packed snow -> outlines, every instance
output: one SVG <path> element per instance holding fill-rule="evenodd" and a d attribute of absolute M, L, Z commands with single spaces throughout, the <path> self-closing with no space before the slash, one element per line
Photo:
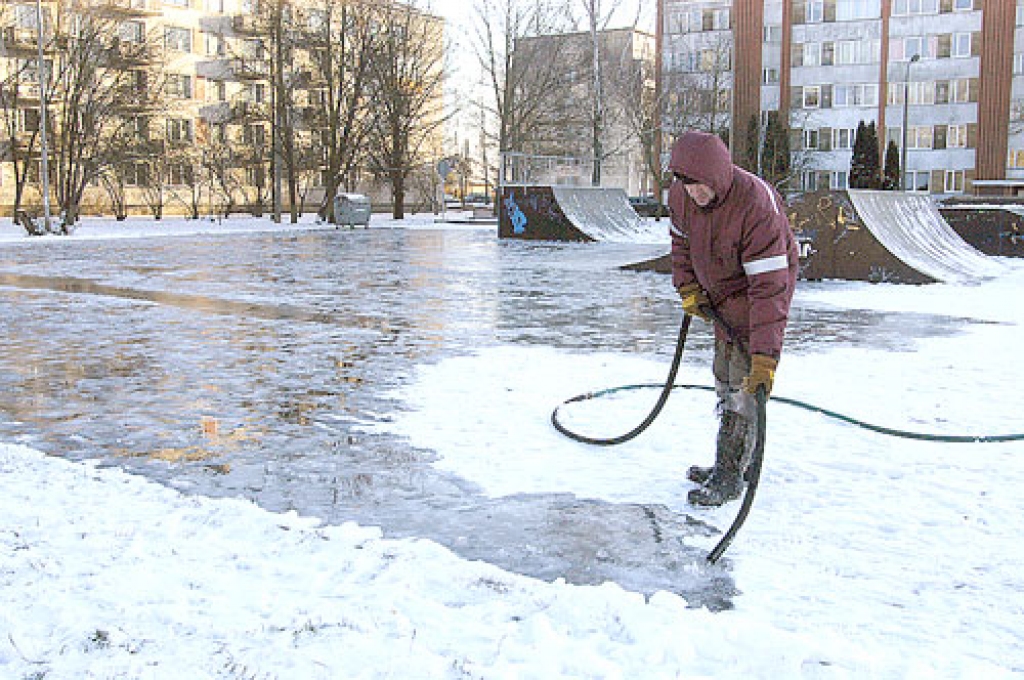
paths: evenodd
<path fill-rule="evenodd" d="M 612 583 L 586 587 L 538 580 L 460 557 L 430 540 L 385 540 L 379 528 L 265 511 L 246 500 L 197 497 L 94 462 L 71 462 L 12 443 L 0 444 L 0 675 L 11 680 L 101 678 L 867 678 L 995 678 L 1024 676 L 1024 585 L 1020 577 L 1024 526 L 1024 443 L 952 444 L 887 437 L 776 402 L 769 403 L 764 473 L 751 517 L 719 566 L 683 565 L 691 576 L 726 568 L 740 591 L 731 610 L 712 612 L 665 591 L 647 597 Z M 437 466 L 478 486 L 489 496 L 551 492 L 612 502 L 654 504 L 726 529 L 740 504 L 701 510 L 686 505 L 685 468 L 710 459 L 714 424 L 710 394 L 678 390 L 654 427 L 624 446 L 598 449 L 571 441 L 550 427 L 551 409 L 586 390 L 664 380 L 665 361 L 597 346 L 590 352 L 505 344 L 424 364 L 395 395 L 405 406 L 374 426 L 406 438 L 409 445 L 437 452 Z M 1024 432 L 1019 392 L 1024 379 L 1020 350 L 1024 261 L 1004 259 L 1005 273 L 979 285 L 904 286 L 833 282 L 800 285 L 795 305 L 932 314 L 948 318 L 951 334 L 914 340 L 902 348 L 817 344 L 814 351 L 787 354 L 780 365 L 774 395 L 796 398 L 884 426 L 938 434 L 1012 434 Z M 144 237 L 168 233 L 329 228 L 312 222 L 279 226 L 266 220 L 87 222 L 68 239 Z M 595 437 L 620 434 L 642 419 L 657 392 L 640 390 L 579 403 L 565 410 L 565 423 Z M 375 229 L 478 228 L 436 224 L 429 215 L 394 221 L 375 218 Z M 0 251 L 12 259 L 28 238 L 7 224 L 0 228 Z M 687 361 L 679 382 L 711 383 L 707 364 Z M 709 550 L 720 535 L 691 539 Z"/>

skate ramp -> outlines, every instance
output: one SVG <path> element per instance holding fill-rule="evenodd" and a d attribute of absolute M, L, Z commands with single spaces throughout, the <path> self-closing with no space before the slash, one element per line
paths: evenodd
<path fill-rule="evenodd" d="M 969 283 L 998 275 L 1004 269 L 1001 265 L 965 242 L 945 221 L 930 198 L 926 195 L 889 191 L 853 190 L 848 192 L 856 213 L 873 236 L 896 258 L 916 271 L 937 281 L 953 283 Z"/>
<path fill-rule="evenodd" d="M 864 190 L 834 191 L 825 190 L 792 196 L 787 203 L 787 213 L 800 246 L 800 277 L 811 280 L 832 279 L 917 284 L 940 282 L 971 282 L 997 275 L 1002 271 L 1002 266 L 967 244 L 944 220 L 928 195 Z"/>
<path fill-rule="evenodd" d="M 593 187 L 530 186 L 526 187 L 504 187 L 502 194 L 502 208 L 500 212 L 499 237 L 506 238 L 569 241 L 598 241 L 632 243 L 668 243 L 668 221 L 649 221 L 639 216 L 629 203 L 626 193 L 620 189 Z"/>

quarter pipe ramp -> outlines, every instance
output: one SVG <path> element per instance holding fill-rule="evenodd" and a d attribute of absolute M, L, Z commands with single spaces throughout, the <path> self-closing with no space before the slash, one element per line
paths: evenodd
<path fill-rule="evenodd" d="M 640 243 L 669 243 L 667 221 L 650 222 L 636 214 L 623 190 L 596 187 L 530 186 L 510 186 L 503 188 L 498 237 L 543 240 L 576 241 L 598 241 Z"/>

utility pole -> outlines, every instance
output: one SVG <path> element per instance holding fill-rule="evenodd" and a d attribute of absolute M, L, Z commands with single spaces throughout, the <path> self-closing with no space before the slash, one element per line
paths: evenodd
<path fill-rule="evenodd" d="M 42 198 L 44 214 L 44 225 L 46 234 L 51 232 L 51 218 L 48 160 L 47 116 L 48 100 L 47 85 L 46 81 L 48 76 L 45 66 L 43 43 L 43 31 L 44 23 L 41 0 L 36 0 L 37 30 L 37 70 L 40 92 L 40 129 L 41 161 L 40 165 Z"/>

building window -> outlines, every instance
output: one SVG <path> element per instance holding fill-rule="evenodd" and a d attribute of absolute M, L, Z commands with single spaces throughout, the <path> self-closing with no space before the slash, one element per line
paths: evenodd
<path fill-rule="evenodd" d="M 118 36 L 123 42 L 138 43 L 142 43 L 145 38 L 145 27 L 143 22 L 135 21 L 123 21 L 118 28 Z"/>
<path fill-rule="evenodd" d="M 226 41 L 222 35 L 213 33 L 207 33 L 205 37 L 206 54 L 212 56 L 224 56 L 226 53 Z"/>
<path fill-rule="evenodd" d="M 949 82 L 949 103 L 970 103 L 970 79 L 957 79 Z"/>
<path fill-rule="evenodd" d="M 1016 8 L 1016 26 L 1020 27 L 1024 26 L 1024 2 L 1018 1 Z"/>
<path fill-rule="evenodd" d="M 767 43 L 780 42 L 782 41 L 782 27 L 778 25 L 765 25 L 763 29 L 763 42 Z"/>
<path fill-rule="evenodd" d="M 838 0 L 836 7 L 836 17 L 837 21 L 845 21 L 865 19 L 874 19 L 880 17 L 880 4 L 879 0 Z"/>
<path fill-rule="evenodd" d="M 36 6 L 25 4 L 23 5 L 13 5 L 14 15 L 14 26 L 21 29 L 27 29 L 36 30 L 37 24 L 37 15 Z M 49 25 L 50 22 L 44 13 L 44 25 Z"/>
<path fill-rule="evenodd" d="M 934 134 L 932 126 L 909 126 L 908 129 L 907 141 L 908 149 L 932 149 L 934 145 Z"/>
<path fill-rule="evenodd" d="M 824 19 L 824 0 L 807 0 L 805 18 L 806 23 L 821 23 Z"/>
<path fill-rule="evenodd" d="M 1024 168 L 1024 149 L 1016 149 L 1010 151 L 1009 158 L 1009 168 Z"/>
<path fill-rule="evenodd" d="M 906 170 L 907 187 L 910 191 L 927 192 L 930 190 L 930 171 L 926 170 Z"/>
<path fill-rule="evenodd" d="M 186 52 L 191 52 L 192 39 L 190 30 L 186 28 L 170 26 L 166 26 L 164 30 L 164 42 L 166 49 L 175 51 Z"/>
<path fill-rule="evenodd" d="M 803 108 L 820 108 L 820 86 L 804 86 L 803 91 Z"/>
<path fill-rule="evenodd" d="M 938 0 L 894 0 L 892 7 L 892 15 L 897 16 L 917 15 L 926 14 L 937 14 L 939 10 L 939 4 Z"/>
<path fill-rule="evenodd" d="M 266 130 L 262 125 L 258 125 L 249 124 L 244 127 L 243 134 L 243 141 L 245 145 L 260 148 L 265 148 L 266 144 Z"/>
<path fill-rule="evenodd" d="M 764 68 L 763 71 L 763 84 L 774 84 L 779 82 L 779 74 L 778 69 L 774 68 Z"/>
<path fill-rule="evenodd" d="M 802 66 L 821 66 L 821 43 L 805 43 L 803 46 Z"/>
<path fill-rule="evenodd" d="M 713 11 L 712 18 L 712 22 L 713 30 L 723 31 L 731 29 L 731 11 L 728 9 L 717 9 Z"/>
<path fill-rule="evenodd" d="M 908 84 L 908 90 L 909 104 L 913 104 L 917 105 L 924 104 L 934 104 L 936 92 L 935 83 L 931 81 L 927 82 L 912 82 Z"/>
<path fill-rule="evenodd" d="M 124 183 L 128 186 L 147 186 L 149 183 L 149 166 L 145 163 L 139 162 L 137 163 L 129 163 L 125 165 L 123 169 L 124 175 Z"/>
<path fill-rule="evenodd" d="M 848 173 L 845 171 L 836 171 L 831 173 L 830 182 L 830 188 L 833 190 L 845 190 L 849 188 L 848 183 Z"/>
<path fill-rule="evenodd" d="M 852 149 L 856 134 L 856 130 L 852 128 L 836 128 L 832 130 L 832 138 L 833 136 L 832 146 L 834 150 L 843 150 Z"/>
<path fill-rule="evenodd" d="M 967 148 L 967 125 L 963 124 L 952 124 L 947 126 L 946 144 L 947 148 Z"/>
<path fill-rule="evenodd" d="M 819 133 L 817 129 L 804 129 L 804 148 L 810 150 L 817 150 L 819 147 Z"/>
<path fill-rule="evenodd" d="M 189 8 L 189 0 L 163 0 L 164 4 L 184 8 Z"/>
<path fill-rule="evenodd" d="M 1024 53 L 1015 53 L 1013 56 L 1013 75 L 1024 75 Z"/>
<path fill-rule="evenodd" d="M 167 169 L 167 178 L 168 184 L 181 186 L 192 184 L 192 170 L 191 166 L 183 163 L 175 163 L 169 165 Z"/>
<path fill-rule="evenodd" d="M 170 118 L 166 120 L 167 138 L 168 141 L 174 143 L 189 143 L 193 141 L 192 128 L 192 121 L 188 119 L 178 119 Z"/>
<path fill-rule="evenodd" d="M 247 167 L 245 172 L 247 184 L 251 186 L 262 187 L 266 185 L 266 169 L 261 165 Z"/>
<path fill-rule="evenodd" d="M 944 174 L 944 193 L 962 193 L 964 188 L 965 171 L 961 170 L 947 170 Z"/>
<path fill-rule="evenodd" d="M 879 62 L 880 55 L 880 40 L 861 40 L 859 41 L 838 41 L 835 45 L 835 64 L 840 65 L 867 64 Z"/>
<path fill-rule="evenodd" d="M 851 85 L 835 85 L 833 89 L 833 99 L 832 104 L 834 108 L 861 106 L 875 106 L 878 102 L 878 87 L 874 84 L 853 84 Z"/>
<path fill-rule="evenodd" d="M 167 77 L 165 93 L 171 98 L 178 99 L 191 99 L 193 95 L 192 84 L 192 76 L 180 74 L 169 74 Z"/>
<path fill-rule="evenodd" d="M 803 191 L 817 191 L 817 172 L 813 171 L 804 171 L 801 176 L 801 183 Z"/>
<path fill-rule="evenodd" d="M 971 43 L 972 33 L 956 33 L 952 35 L 951 54 L 952 58 L 965 58 L 971 56 Z"/>
<path fill-rule="evenodd" d="M 974 9 L 974 0 L 954 0 L 953 7 L 955 11 L 969 11 Z"/>

